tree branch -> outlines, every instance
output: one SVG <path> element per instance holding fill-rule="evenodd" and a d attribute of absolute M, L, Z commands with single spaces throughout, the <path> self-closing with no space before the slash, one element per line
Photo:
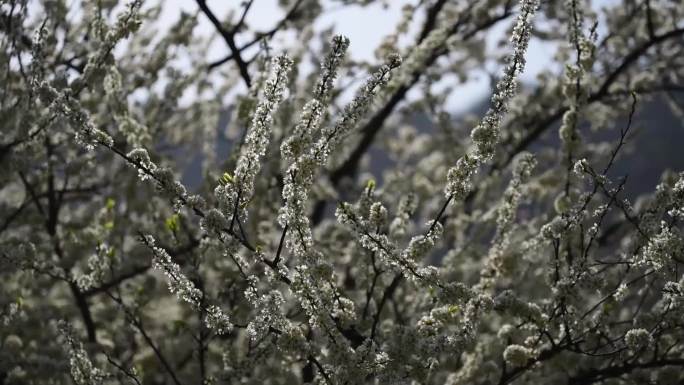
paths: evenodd
<path fill-rule="evenodd" d="M 248 71 L 247 64 L 241 56 L 241 52 L 237 47 L 234 40 L 234 31 L 227 31 L 207 5 L 205 0 L 196 0 L 197 3 L 200 9 L 209 19 L 229 47 L 232 52 L 232 58 L 238 67 L 241 77 L 248 88 L 251 87 L 251 78 Z"/>

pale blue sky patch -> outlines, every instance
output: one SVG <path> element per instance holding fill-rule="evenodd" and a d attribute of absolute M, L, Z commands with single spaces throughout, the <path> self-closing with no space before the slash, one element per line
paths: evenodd
<path fill-rule="evenodd" d="M 341 6 L 338 1 L 322 0 L 323 14 L 317 18 L 313 27 L 316 33 L 332 28 L 334 32 L 342 34 L 350 38 L 351 43 L 348 55 L 352 60 L 379 63 L 381 59 L 375 58 L 375 50 L 386 36 L 394 31 L 402 15 L 402 8 L 407 4 L 416 4 L 417 0 L 391 0 L 387 4 L 375 3 L 367 6 L 353 5 Z M 436 89 L 454 88 L 446 103 L 451 112 L 457 114 L 467 111 L 490 94 L 491 74 L 501 70 L 500 65 L 491 59 L 484 68 L 471 71 L 468 79 L 463 84 L 454 76 L 447 74 L 435 85 Z M 548 68 L 557 74 L 561 71 L 561 66 L 552 61 L 557 45 L 532 38 L 527 55 L 527 66 L 520 79 L 526 83 L 534 83 L 538 74 Z M 266 31 L 274 27 L 285 15 L 286 11 L 279 6 L 277 0 L 255 0 L 246 19 L 249 30 Z M 159 37 L 178 20 L 181 12 L 196 13 L 198 9 L 196 2 L 191 0 L 159 0 L 155 2 L 148 2 L 146 6 L 162 3 L 162 8 L 158 23 Z M 226 57 L 230 52 L 206 16 L 200 15 L 198 26 L 195 31 L 201 36 L 214 39 L 207 53 L 207 61 L 211 62 Z M 506 52 L 506 47 L 498 47 L 498 42 L 510 28 L 513 17 L 495 25 L 488 33 L 486 40 L 487 54 L 495 53 L 500 56 Z M 225 20 L 232 12 L 236 20 L 242 10 L 241 1 L 207 0 L 208 5 L 219 19 Z M 296 49 L 297 38 L 294 34 L 280 31 L 270 43 L 276 51 Z M 416 12 L 406 39 L 399 40 L 400 47 L 405 47 L 412 43 L 416 31 L 421 27 L 423 12 Z M 615 4 L 617 0 L 602 0 L 593 2 L 594 9 Z M 251 32 L 236 36 L 238 46 L 252 38 Z M 227 103 L 235 94 L 244 92 L 244 87 L 240 85 L 224 98 Z M 244 52 L 245 58 L 251 58 L 257 51 L 257 46 Z M 342 95 L 342 102 L 351 99 L 353 93 L 353 88 Z M 70 17 L 80 17 L 81 11 L 79 7 L 70 10 Z M 316 70 L 304 60 L 302 73 Z M 182 70 L 183 66 L 191 66 L 190 62 L 179 59 L 176 64 Z M 420 92 L 411 92 L 408 96 L 409 101 L 421 96 Z M 195 95 L 190 90 L 183 99 L 189 102 Z M 124 42 L 117 47 L 115 54 L 127 48 Z M 364 77 L 360 77 L 354 84 L 359 84 Z M 599 26 L 599 34 L 604 29 Z"/>

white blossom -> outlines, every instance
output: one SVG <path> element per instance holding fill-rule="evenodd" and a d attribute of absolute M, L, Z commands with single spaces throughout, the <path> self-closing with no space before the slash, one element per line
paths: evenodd
<path fill-rule="evenodd" d="M 58 327 L 65 341 L 65 348 L 69 355 L 69 363 L 71 376 L 77 385 L 92 385 L 103 384 L 106 378 L 107 374 L 93 364 L 87 353 L 84 349 L 81 343 L 74 338 L 71 326 L 64 321 L 60 321 Z"/>
<path fill-rule="evenodd" d="M 71 96 L 70 91 L 60 92 L 45 81 L 33 85 L 34 90 L 45 103 L 49 105 L 49 109 L 56 115 L 64 116 L 70 123 L 75 131 L 75 137 L 76 141 L 89 151 L 93 150 L 96 145 L 102 145 L 108 147 L 113 146 L 113 139 L 109 134 L 100 129 L 95 127 L 90 116 L 77 100 Z"/>
<path fill-rule="evenodd" d="M 353 99 L 344 109 L 341 116 L 336 123 L 323 129 L 320 137 L 311 150 L 311 155 L 314 161 L 321 165 L 325 163 L 330 153 L 335 146 L 340 141 L 354 128 L 356 124 L 365 114 L 370 107 L 375 96 L 384 85 L 389 81 L 392 70 L 400 66 L 402 62 L 401 57 L 396 54 L 392 54 L 387 58 L 386 63 L 379 68 L 365 83 L 357 92 Z"/>
<path fill-rule="evenodd" d="M 455 167 L 450 168 L 445 193 L 448 199 L 455 199 L 459 201 L 466 197 L 472 188 L 470 179 L 477 169 L 483 162 L 488 161 L 493 157 L 495 147 L 499 139 L 499 126 L 507 110 L 507 105 L 510 99 L 515 95 L 517 87 L 515 78 L 524 70 L 525 60 L 524 56 L 530 39 L 531 21 L 539 5 L 538 0 L 522 0 L 519 14 L 511 38 L 513 45 L 513 52 L 509 58 L 509 63 L 505 69 L 502 78 L 497 82 L 494 93 L 491 99 L 491 106 L 481 121 L 471 132 L 472 146 L 467 153 L 460 158 Z"/>
<path fill-rule="evenodd" d="M 404 7 L 396 27 L 375 50 L 377 65 L 357 55 L 346 60 L 350 39 L 316 27 L 329 10 L 323 1 L 281 0 L 282 19 L 262 30 L 254 27 L 256 1 L 235 2 L 227 12 L 212 13 L 213 2 L 199 0 L 197 12 L 184 12 L 167 28 L 160 22 L 168 4 L 108 0 L 95 2 L 43 2 L 36 8 L 17 0 L 0 4 L 3 66 L 0 77 L 0 237 L 0 382 L 102 384 L 151 382 L 366 384 L 468 384 L 612 382 L 669 384 L 680 381 L 684 284 L 680 266 L 684 260 L 684 174 L 671 161 L 653 192 L 641 192 L 646 179 L 623 177 L 624 154 L 646 155 L 663 143 L 645 143 L 651 135 L 633 135 L 652 106 L 664 105 L 681 115 L 675 93 L 684 68 L 677 65 L 684 49 L 679 43 L 684 9 L 676 2 L 662 0 L 594 7 L 587 0 L 540 1 L 418 1 Z M 478 120 L 452 108 L 470 97 L 463 87 L 494 71 L 487 112 Z M 549 66 L 536 69 L 537 80 L 518 88 L 531 38 L 555 48 Z M 205 18 L 214 31 L 209 35 L 194 28 Z M 340 1 L 341 13 L 349 6 L 366 1 Z"/>
<path fill-rule="evenodd" d="M 240 193 L 240 204 L 244 204 L 249 201 L 253 193 L 255 179 L 260 170 L 261 160 L 265 153 L 270 139 L 274 112 L 282 100 L 289 73 L 294 62 L 286 55 L 281 55 L 274 59 L 271 75 L 264 85 L 264 93 L 256 108 L 249 128 L 244 147 L 239 159 L 234 173 L 235 187 Z"/>
<path fill-rule="evenodd" d="M 656 269 L 660 269 L 670 264 L 673 258 L 678 258 L 684 255 L 684 243 L 681 237 L 676 230 L 671 228 L 664 222 L 663 222 L 659 233 L 655 234 L 644 248 L 643 251 L 634 257 L 634 263 L 637 265 L 648 265 Z"/>
<path fill-rule="evenodd" d="M 634 351 L 638 351 L 648 347 L 653 343 L 653 338 L 649 332 L 644 329 L 640 328 L 638 329 L 632 329 L 628 331 L 625 335 L 625 343 L 630 350 Z"/>
<path fill-rule="evenodd" d="M 143 242 L 153 251 L 153 264 L 155 268 L 163 272 L 167 277 L 169 291 L 174 294 L 181 300 L 189 304 L 196 309 L 200 309 L 204 308 L 206 315 L 205 322 L 207 326 L 218 334 L 225 334 L 230 332 L 233 327 L 228 316 L 217 305 L 210 305 L 205 308 L 204 301 L 204 295 L 188 277 L 182 272 L 181 268 L 164 249 L 156 245 L 155 239 L 149 235 L 145 235 Z"/>
<path fill-rule="evenodd" d="M 15 334 L 10 334 L 5 338 L 3 346 L 11 352 L 19 352 L 23 346 L 23 341 L 20 337 Z"/>
<path fill-rule="evenodd" d="M 504 359 L 507 364 L 515 368 L 522 367 L 526 365 L 534 355 L 534 351 L 524 346 L 518 345 L 508 345 L 504 351 L 503 356 Z"/>

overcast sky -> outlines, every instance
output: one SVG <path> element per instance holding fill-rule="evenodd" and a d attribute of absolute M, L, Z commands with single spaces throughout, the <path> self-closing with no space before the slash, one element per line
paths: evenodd
<path fill-rule="evenodd" d="M 414 4 L 417 0 L 389 0 L 387 6 L 376 4 L 363 7 L 359 6 L 340 6 L 338 2 L 323 0 L 324 14 L 316 22 L 314 28 L 317 32 L 333 26 L 336 33 L 340 33 L 350 38 L 351 44 L 349 54 L 353 59 L 374 61 L 374 51 L 384 37 L 393 31 L 401 15 L 401 8 L 407 3 Z M 449 102 L 452 112 L 456 113 L 464 111 L 489 94 L 489 79 L 484 72 L 468 83 L 458 88 Z M 269 30 L 284 16 L 284 12 L 277 5 L 277 0 L 255 0 L 247 18 L 247 24 L 258 30 Z M 533 81 L 537 73 L 550 64 L 554 47 L 533 41 L 529 50 L 527 67 L 522 79 L 527 82 Z M 161 19 L 163 25 L 169 25 L 178 18 L 181 11 L 195 12 L 198 8 L 193 0 L 166 0 L 164 4 Z M 239 6 L 240 1 L 214 0 L 207 0 L 208 5 L 219 18 L 226 16 L 231 10 Z M 208 57 L 217 59 L 225 56 L 229 52 L 222 41 L 218 38 Z M 509 23 L 500 23 L 488 39 L 489 50 L 494 46 L 494 42 L 504 31 Z M 199 32 L 203 34 L 216 34 L 215 30 L 206 17 L 200 17 Z M 413 24 L 418 27 L 421 21 L 416 19 Z M 280 38 L 287 39 L 287 35 Z M 419 13 L 417 17 L 423 16 Z"/>
<path fill-rule="evenodd" d="M 349 54 L 353 59 L 374 61 L 374 51 L 384 37 L 393 31 L 400 18 L 402 7 L 406 4 L 415 4 L 419 0 L 388 0 L 386 5 L 374 4 L 365 7 L 353 5 L 341 6 L 339 1 L 321 0 L 324 10 L 323 15 L 316 20 L 315 31 L 322 31 L 332 26 L 335 32 L 349 37 L 351 42 Z M 468 83 L 458 87 L 449 99 L 448 104 L 453 113 L 461 113 L 489 95 L 489 75 L 484 70 L 475 74 Z M 555 49 L 554 45 L 541 42 L 533 37 L 528 50 L 526 68 L 521 78 L 526 84 L 535 82 L 537 74 L 551 65 Z M 255 0 L 246 20 L 250 27 L 259 30 L 269 30 L 284 16 L 284 11 L 277 5 L 279 0 Z M 178 18 L 181 10 L 196 13 L 197 7 L 195 0 L 160 0 L 164 3 L 161 18 L 161 26 L 170 25 Z M 208 0 L 207 4 L 220 19 L 224 19 L 232 9 L 240 12 L 242 0 Z M 496 43 L 515 19 L 510 18 L 494 26 L 487 38 L 487 50 L 490 52 L 496 49 Z M 208 55 L 210 59 L 219 59 L 228 54 L 228 49 L 222 39 L 216 39 Z M 199 33 L 208 35 L 217 33 L 206 17 L 201 16 L 198 28 Z M 292 37 L 285 34 L 277 34 L 277 40 L 273 42 L 274 46 L 292 46 Z M 618 2 L 620 0 L 593 0 L 594 8 Z M 422 12 L 418 12 L 411 26 L 415 29 L 420 28 Z"/>

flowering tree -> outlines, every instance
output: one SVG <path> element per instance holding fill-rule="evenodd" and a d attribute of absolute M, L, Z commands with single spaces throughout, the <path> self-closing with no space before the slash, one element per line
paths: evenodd
<path fill-rule="evenodd" d="M 253 30 L 247 22 L 253 0 L 244 1 L 222 20 L 205 0 L 161 34 L 158 26 L 160 5 L 141 3 L 1 0 L 0 95 L 0 383 L 136 384 L 291 383 L 343 384 L 676 383 L 684 382 L 684 243 L 684 173 L 667 170 L 653 193 L 637 198 L 625 195 L 626 176 L 610 173 L 627 148 L 639 145 L 632 128 L 642 101 L 665 95 L 677 110 L 684 72 L 684 2 L 661 0 L 628 0 L 599 9 L 586 0 L 411 1 L 395 30 L 377 49 L 375 63 L 344 61 L 350 40 L 309 27 L 330 6 L 362 6 L 376 1 L 280 0 L 284 18 L 267 31 Z M 497 64 L 488 111 L 476 119 L 455 119 L 446 104 L 456 85 L 492 63 Z M 531 38 L 555 44 L 560 71 L 542 71 L 535 86 L 517 87 Z M 198 20 L 209 19 L 224 46 L 226 57 L 211 63 L 206 54 L 213 40 L 194 32 Z M 485 54 L 484 39 L 495 26 L 509 25 L 504 56 Z M 182 150 L 201 154 L 201 184 L 185 185 L 181 173 L 187 162 Z M 215 130 L 227 107 L 230 112 L 231 149 L 215 151 L 225 132 Z M 421 131 L 405 123 L 418 114 L 430 120 L 431 129 Z M 391 165 L 378 167 L 370 149 L 380 149 Z M 296 44 L 276 43 L 284 33 L 296 37 Z M 319 69 L 304 73 L 306 61 L 314 62 Z"/>

